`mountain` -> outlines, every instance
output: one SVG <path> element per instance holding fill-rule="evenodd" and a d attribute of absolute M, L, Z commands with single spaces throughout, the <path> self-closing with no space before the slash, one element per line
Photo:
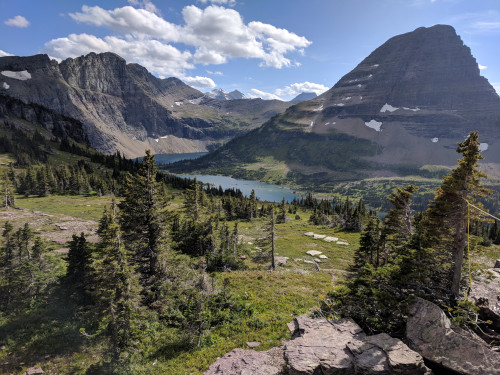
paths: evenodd
<path fill-rule="evenodd" d="M 229 100 L 246 99 L 245 95 L 241 93 L 241 92 L 237 90 L 233 90 L 232 92 L 227 92 L 222 89 L 215 89 L 204 94 L 212 98 L 220 100 Z"/>
<path fill-rule="evenodd" d="M 282 112 L 290 105 L 279 101 L 241 100 L 224 102 L 206 97 L 203 93 L 188 86 L 176 78 L 160 79 L 152 75 L 143 67 L 137 64 L 127 64 L 124 59 L 113 53 L 90 54 L 76 58 L 69 58 L 59 63 L 44 55 L 25 57 L 9 56 L 0 58 L 0 92 L 28 103 L 39 104 L 61 114 L 81 121 L 93 147 L 104 153 L 112 153 L 118 150 L 128 157 L 142 156 L 147 147 L 158 153 L 175 153 L 204 151 L 216 147 L 232 138 L 260 125 L 271 117 Z"/>
<path fill-rule="evenodd" d="M 299 103 L 299 102 L 311 100 L 317 97 L 316 93 L 310 92 L 303 92 L 291 100 L 289 101 L 292 103 Z"/>
<path fill-rule="evenodd" d="M 480 75 L 477 62 L 451 26 L 437 25 L 393 37 L 374 51 L 354 69 L 343 77 L 329 90 L 315 99 L 297 104 L 259 128 L 230 142 L 224 147 L 196 161 L 180 163 L 172 170 L 199 171 L 206 173 L 222 173 L 240 177 L 260 178 L 268 181 L 283 182 L 295 181 L 320 183 L 413 173 L 424 165 L 456 165 L 456 143 L 464 140 L 471 130 L 478 130 L 486 163 L 500 163 L 500 98 L 488 81 Z"/>

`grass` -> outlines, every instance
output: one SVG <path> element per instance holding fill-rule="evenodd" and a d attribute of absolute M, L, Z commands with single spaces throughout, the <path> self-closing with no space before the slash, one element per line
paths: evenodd
<path fill-rule="evenodd" d="M 317 303 L 319 296 L 323 295 L 332 290 L 332 279 L 330 275 L 322 272 L 318 273 L 301 274 L 285 269 L 275 272 L 256 270 L 217 274 L 217 280 L 225 279 L 229 291 L 238 299 L 250 306 L 253 312 L 250 316 L 216 328 L 204 339 L 205 345 L 199 348 L 179 353 L 170 353 L 178 348 L 172 347 L 164 352 L 163 357 L 154 357 L 157 361 L 156 366 L 151 366 L 153 358 L 135 369 L 135 373 L 146 374 L 168 373 L 172 375 L 199 374 L 206 370 L 216 359 L 235 348 L 246 348 L 246 342 L 258 340 L 261 344 L 257 350 L 266 350 L 272 347 L 280 345 L 282 340 L 291 338 L 286 326 L 295 316 L 310 312 Z M 163 344 L 169 344 L 167 339 Z"/>
<path fill-rule="evenodd" d="M 60 215 L 64 215 L 82 219 L 98 221 L 102 217 L 103 211 L 105 206 L 110 204 L 113 198 L 110 196 L 86 196 L 82 195 L 72 196 L 66 196 L 54 195 L 47 197 L 33 197 L 35 196 L 26 197 L 18 195 L 16 198 L 16 206 L 20 208 L 27 209 L 34 211 L 41 211 L 48 214 Z"/>

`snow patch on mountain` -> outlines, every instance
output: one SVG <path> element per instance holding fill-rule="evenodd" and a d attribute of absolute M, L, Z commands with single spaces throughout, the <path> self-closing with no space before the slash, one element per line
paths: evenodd
<path fill-rule="evenodd" d="M 370 128 L 374 129 L 376 131 L 380 132 L 381 130 L 381 126 L 383 123 L 372 119 L 370 122 L 365 122 L 365 125 Z"/>
<path fill-rule="evenodd" d="M 399 109 L 398 107 L 394 107 L 387 103 L 380 109 L 381 114 L 382 113 L 387 112 L 393 112 Z"/>
<path fill-rule="evenodd" d="M 480 152 L 481 150 L 482 152 L 487 150 L 489 146 L 487 143 L 480 143 L 479 148 Z"/>
<path fill-rule="evenodd" d="M 32 78 L 30 73 L 26 70 L 22 71 L 2 71 L 1 74 L 7 77 L 19 80 L 27 80 Z"/>
<path fill-rule="evenodd" d="M 7 90 L 8 89 L 10 88 L 10 85 L 9 85 L 5 82 L 4 81 L 2 87 Z"/>
<path fill-rule="evenodd" d="M 440 138 L 434 137 L 436 138 L 432 138 L 431 140 L 433 143 L 437 143 L 439 139 Z"/>

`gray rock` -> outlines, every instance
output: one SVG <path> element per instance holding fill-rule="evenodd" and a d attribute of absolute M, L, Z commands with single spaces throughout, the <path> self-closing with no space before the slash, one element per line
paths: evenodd
<path fill-rule="evenodd" d="M 204 374 L 205 375 L 277 375 L 281 374 L 284 366 L 283 353 L 280 347 L 271 349 L 268 351 L 259 352 L 252 350 L 235 349 L 222 357 L 216 360 Z"/>
<path fill-rule="evenodd" d="M 421 356 L 409 348 L 400 340 L 392 338 L 386 333 L 368 337 L 352 319 L 342 319 L 331 323 L 324 319 L 313 319 L 304 315 L 298 317 L 287 326 L 292 335 L 292 340 L 285 342 L 285 356 L 289 375 L 337 374 L 404 374 L 413 375 L 430 373 L 424 364 Z"/>
<path fill-rule="evenodd" d="M 497 259 L 495 263 L 494 269 L 495 268 L 500 268 L 500 259 Z"/>
<path fill-rule="evenodd" d="M 251 342 L 247 342 L 246 344 L 249 348 L 253 348 L 252 349 L 261 345 L 261 343 L 257 341 L 253 341 Z"/>
<path fill-rule="evenodd" d="M 406 333 L 406 339 L 408 346 L 419 353 L 425 358 L 442 366 L 462 374 L 475 375 L 498 374 L 500 367 L 500 353 L 494 351 L 482 340 L 470 333 L 452 324 L 441 309 L 436 305 L 428 301 L 418 298 L 416 302 L 410 307 Z"/>

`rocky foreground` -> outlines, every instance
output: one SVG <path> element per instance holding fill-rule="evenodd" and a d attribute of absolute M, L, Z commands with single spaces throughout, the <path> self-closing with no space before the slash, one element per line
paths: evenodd
<path fill-rule="evenodd" d="M 424 362 L 424 358 L 439 370 L 460 374 L 500 374 L 500 353 L 495 351 L 481 339 L 453 325 L 438 306 L 422 299 L 417 299 L 410 312 L 405 340 L 407 344 L 384 333 L 368 336 L 352 319 L 343 319 L 331 322 L 324 319 L 314 319 L 304 315 L 297 317 L 288 326 L 292 338 L 284 342 L 282 346 L 263 351 L 235 349 L 216 361 L 204 375 L 281 375 L 378 374 L 382 375 L 401 374 L 413 375 L 422 374 L 433 374 Z"/>

